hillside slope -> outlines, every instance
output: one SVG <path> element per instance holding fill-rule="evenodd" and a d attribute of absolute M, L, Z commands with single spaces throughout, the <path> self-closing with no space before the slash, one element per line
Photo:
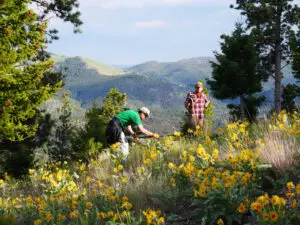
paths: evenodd
<path fill-rule="evenodd" d="M 118 88 L 122 93 L 126 93 L 128 101 L 126 107 L 135 109 L 146 104 L 153 112 L 154 117 L 146 125 L 156 130 L 166 133 L 170 133 L 174 127 L 178 129 L 184 115 L 184 108 L 183 103 L 188 91 L 193 91 L 193 84 L 200 79 L 206 79 L 211 77 L 211 67 L 209 61 L 214 59 L 205 57 L 186 59 L 175 62 L 165 63 L 161 63 L 154 61 L 143 63 L 124 70 L 108 66 L 90 59 L 79 57 L 56 57 L 58 60 L 56 66 L 56 70 L 61 70 L 66 68 L 65 72 L 66 76 L 64 90 L 69 92 L 72 98 L 80 102 L 81 106 L 86 108 L 93 102 L 101 104 L 103 99 L 111 88 Z M 215 127 L 227 121 L 228 115 L 228 111 L 226 107 L 228 103 L 237 102 L 237 99 L 220 101 L 210 96 L 215 108 Z M 267 101 L 262 105 L 266 108 L 271 108 L 273 99 L 273 89 L 274 85 L 271 80 L 264 84 L 264 90 L 261 94 L 267 95 Z M 284 71 L 285 77 L 282 83 L 295 82 L 292 76 L 290 67 L 286 67 Z"/>
<path fill-rule="evenodd" d="M 213 58 L 207 57 L 196 57 L 198 58 L 193 58 L 181 60 L 174 62 L 160 63 L 156 61 L 151 61 L 147 62 L 131 67 L 125 71 L 129 72 L 133 72 L 147 76 L 156 77 L 161 79 L 165 79 L 169 81 L 174 83 L 186 85 L 193 84 L 199 80 L 209 78 L 211 75 L 211 69 L 209 61 L 213 60 Z"/>

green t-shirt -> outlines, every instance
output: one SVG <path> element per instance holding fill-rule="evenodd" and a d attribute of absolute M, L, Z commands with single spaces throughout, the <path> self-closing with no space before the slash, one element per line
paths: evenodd
<path fill-rule="evenodd" d="M 125 128 L 130 125 L 141 125 L 142 123 L 142 122 L 137 111 L 133 110 L 126 110 L 116 115 L 115 117 L 120 120 L 121 123 L 124 128 Z"/>

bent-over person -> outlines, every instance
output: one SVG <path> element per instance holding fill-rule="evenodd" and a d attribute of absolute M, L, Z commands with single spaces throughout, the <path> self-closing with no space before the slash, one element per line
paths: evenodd
<path fill-rule="evenodd" d="M 142 122 L 143 121 L 150 116 L 150 111 L 149 109 L 145 107 L 141 107 L 138 111 L 134 110 L 126 110 L 114 116 L 108 124 L 106 131 L 106 134 L 107 144 L 110 145 L 120 142 L 120 146 L 121 150 L 126 157 L 129 153 L 129 145 L 127 139 L 125 135 L 125 129 L 127 129 L 132 136 L 136 138 L 137 136 L 135 132 L 133 131 L 132 126 L 137 126 L 138 130 L 143 134 L 149 137 L 153 137 L 157 139 L 158 135 L 153 133 L 154 132 L 149 131 L 143 127 Z"/>

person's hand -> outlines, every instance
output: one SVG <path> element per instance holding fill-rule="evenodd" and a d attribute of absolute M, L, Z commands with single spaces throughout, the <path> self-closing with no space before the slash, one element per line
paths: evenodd
<path fill-rule="evenodd" d="M 135 140 L 138 140 L 138 135 L 135 133 L 132 134 L 132 135 Z"/>
<path fill-rule="evenodd" d="M 155 132 L 152 136 L 152 138 L 156 138 L 155 139 L 159 138 L 159 135 L 156 133 Z"/>

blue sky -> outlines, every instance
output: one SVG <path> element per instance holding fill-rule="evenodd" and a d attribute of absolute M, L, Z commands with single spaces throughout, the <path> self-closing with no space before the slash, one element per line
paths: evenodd
<path fill-rule="evenodd" d="M 164 62 L 174 61 L 186 58 L 202 56 L 213 56 L 213 50 L 219 50 L 220 35 L 223 33 L 229 34 L 234 28 L 235 22 L 242 19 L 237 11 L 229 8 L 229 5 L 235 2 L 235 0 L 79 0 L 80 4 L 81 17 L 84 23 L 81 28 L 83 32 L 82 34 L 73 34 L 72 29 L 72 25 L 56 20 L 52 20 L 50 25 L 59 29 L 60 40 L 54 42 L 48 46 L 48 50 L 52 53 L 69 56 L 82 56 L 97 60 L 110 65 L 131 65 L 153 60 Z"/>

